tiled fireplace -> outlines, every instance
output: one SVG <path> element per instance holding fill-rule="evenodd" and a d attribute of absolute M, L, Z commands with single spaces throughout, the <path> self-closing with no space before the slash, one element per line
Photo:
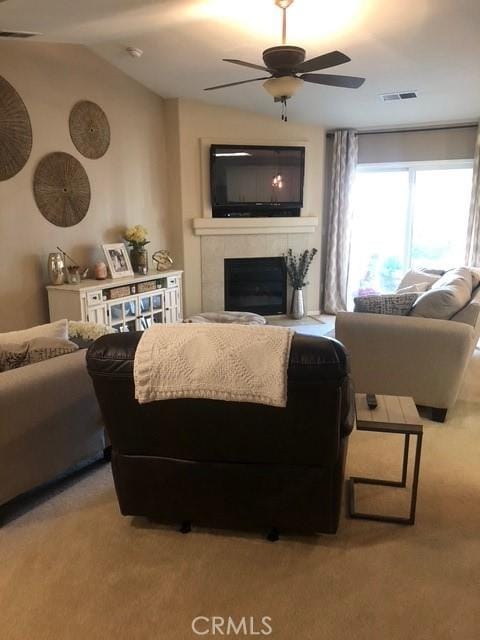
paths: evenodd
<path fill-rule="evenodd" d="M 315 240 L 313 234 L 307 233 L 242 235 L 206 235 L 201 238 L 201 261 L 202 311 L 214 311 L 225 310 L 225 260 L 243 258 L 280 258 L 290 248 L 296 252 L 313 247 Z M 319 287 L 318 278 L 312 272 L 311 286 Z M 311 311 L 315 310 L 308 307 L 308 287 L 306 293 L 307 309 Z M 257 311 L 265 315 L 271 315 L 265 311 Z M 289 302 L 287 298 L 286 305 L 287 310 Z"/>

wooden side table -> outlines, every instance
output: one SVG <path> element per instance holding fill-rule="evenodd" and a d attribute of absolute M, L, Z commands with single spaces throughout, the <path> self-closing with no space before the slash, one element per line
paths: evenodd
<path fill-rule="evenodd" d="M 409 525 L 413 525 L 415 521 L 416 506 L 420 465 L 423 434 L 423 426 L 412 398 L 406 397 L 377 395 L 378 406 L 374 409 L 369 409 L 367 403 L 365 394 L 356 394 L 356 399 L 357 420 L 356 427 L 358 431 L 405 434 L 401 481 L 391 481 L 380 479 L 360 477 L 350 477 L 349 482 L 349 514 L 351 518 L 371 520 Z M 416 445 L 409 517 L 395 516 L 357 512 L 355 508 L 355 484 L 364 484 L 406 488 L 407 478 L 410 435 L 416 436 Z"/>

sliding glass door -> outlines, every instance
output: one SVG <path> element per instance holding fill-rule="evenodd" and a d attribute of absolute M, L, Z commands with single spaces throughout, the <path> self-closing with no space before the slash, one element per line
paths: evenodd
<path fill-rule="evenodd" d="M 459 168 L 419 169 L 415 171 L 415 188 L 413 208 L 411 255 L 410 265 L 414 268 L 425 267 L 447 269 L 464 263 L 468 219 L 472 181 L 472 166 Z"/>
<path fill-rule="evenodd" d="M 349 301 L 355 295 L 363 295 L 380 291 L 390 291 L 395 289 L 395 284 L 399 279 L 404 265 L 407 240 L 406 235 L 409 192 L 409 177 L 408 170 L 385 169 L 373 171 L 358 171 L 355 182 L 353 196 L 354 208 L 349 276 Z"/>
<path fill-rule="evenodd" d="M 472 178 L 472 161 L 455 161 L 447 163 L 425 163 L 386 165 L 359 165 L 353 191 L 353 220 L 348 291 L 349 306 L 353 306 L 353 297 L 370 293 L 386 293 L 395 291 L 402 276 L 408 269 L 421 267 L 446 269 L 463 264 L 465 247 Z"/>

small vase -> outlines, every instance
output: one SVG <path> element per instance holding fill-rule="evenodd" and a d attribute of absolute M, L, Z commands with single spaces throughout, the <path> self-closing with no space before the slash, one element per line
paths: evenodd
<path fill-rule="evenodd" d="M 72 284 L 79 284 L 81 279 L 80 274 L 80 267 L 75 265 L 73 266 L 69 266 L 65 267 L 65 275 L 67 283 Z"/>
<path fill-rule="evenodd" d="M 132 268 L 135 273 L 148 274 L 148 253 L 146 249 L 142 248 L 132 248 L 130 254 Z"/>
<path fill-rule="evenodd" d="M 294 289 L 293 292 L 291 305 L 290 314 L 293 319 L 300 319 L 304 317 L 305 313 L 303 293 L 303 289 Z"/>

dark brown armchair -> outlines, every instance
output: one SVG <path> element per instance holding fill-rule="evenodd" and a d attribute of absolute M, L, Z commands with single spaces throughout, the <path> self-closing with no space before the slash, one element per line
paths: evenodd
<path fill-rule="evenodd" d="M 341 344 L 332 339 L 296 334 L 293 339 L 288 370 L 288 405 L 282 408 L 254 404 L 192 399 L 168 400 L 139 405 L 134 397 L 133 367 L 135 351 L 141 334 L 110 334 L 97 340 L 88 351 L 87 362 L 112 446 L 112 468 L 121 514 L 143 516 L 166 523 L 191 523 L 203 526 L 222 528 L 336 533 L 339 520 L 348 437 L 354 424 L 354 398 L 350 382 L 348 358 Z"/>

